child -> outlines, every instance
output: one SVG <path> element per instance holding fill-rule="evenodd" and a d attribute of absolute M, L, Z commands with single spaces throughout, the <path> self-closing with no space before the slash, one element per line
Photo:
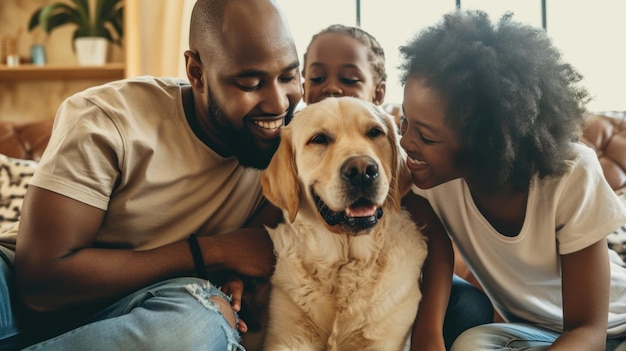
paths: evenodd
<path fill-rule="evenodd" d="M 376 39 L 368 33 L 358 28 L 336 24 L 330 26 L 313 36 L 304 55 L 304 67 L 302 72 L 304 93 L 303 99 L 305 103 L 311 104 L 332 96 L 352 96 L 381 105 L 384 99 L 386 87 L 386 79 L 384 51 Z"/>
<path fill-rule="evenodd" d="M 407 164 L 411 171 L 415 192 L 427 198 L 500 314 L 508 323 L 482 325 L 466 331 L 454 343 L 452 350 L 605 350 L 613 350 L 623 340 L 626 329 L 626 270 L 611 259 L 605 236 L 626 221 L 626 210 L 605 180 L 595 153 L 577 141 L 583 124 L 588 93 L 577 85 L 581 77 L 572 67 L 561 60 L 561 56 L 542 30 L 514 22 L 509 14 L 493 25 L 486 14 L 478 11 L 450 13 L 441 23 L 422 32 L 400 50 L 405 60 L 403 67 L 405 132 L 400 143 L 409 155 Z"/>
<path fill-rule="evenodd" d="M 384 51 L 376 39 L 365 31 L 359 28 L 340 25 L 332 25 L 313 36 L 304 56 L 304 68 L 302 74 L 304 78 L 304 101 L 309 105 L 328 97 L 353 96 L 381 105 L 385 97 L 386 79 Z M 412 338 L 413 349 L 427 345 L 438 345 L 440 350 L 446 345 L 448 349 L 459 334 L 470 327 L 491 322 L 493 317 L 493 308 L 487 297 L 472 285 L 455 276 L 453 280 L 449 301 L 447 294 L 442 294 L 433 287 L 443 283 L 450 290 L 451 268 L 449 274 L 428 274 L 429 269 L 440 264 L 446 253 L 439 254 L 437 247 L 442 238 L 450 243 L 442 227 L 438 235 L 433 228 L 429 236 L 429 260 L 439 260 L 426 266 L 422 286 L 424 296 Z M 441 226 L 425 200 L 422 204 L 415 198 L 411 204 L 405 204 L 419 221 L 427 222 L 423 215 L 430 212 L 437 224 L 429 227 Z M 437 294 L 429 294 L 429 289 Z"/>

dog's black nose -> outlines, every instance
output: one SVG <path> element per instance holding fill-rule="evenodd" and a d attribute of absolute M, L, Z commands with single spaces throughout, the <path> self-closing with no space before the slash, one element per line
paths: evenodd
<path fill-rule="evenodd" d="M 358 186 L 370 185 L 379 175 L 378 165 L 371 157 L 365 156 L 354 156 L 345 161 L 341 168 L 342 176 L 352 184 Z"/>

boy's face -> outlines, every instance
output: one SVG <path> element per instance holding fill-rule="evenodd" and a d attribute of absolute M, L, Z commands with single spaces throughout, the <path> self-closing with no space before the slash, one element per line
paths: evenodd
<path fill-rule="evenodd" d="M 404 90 L 404 96 L 403 107 L 405 120 L 402 129 L 404 133 L 401 140 L 401 145 L 406 151 L 408 155 L 407 164 L 414 184 L 423 189 L 427 189 L 451 180 L 466 176 L 466 171 L 459 161 L 462 146 L 455 134 L 444 122 L 445 110 L 445 103 L 437 92 L 423 84 L 422 80 L 412 77 L 407 80 Z"/>
<path fill-rule="evenodd" d="M 370 63 L 368 59 L 368 48 L 358 40 L 345 34 L 333 33 L 326 33 L 319 36 L 311 43 L 308 50 L 304 69 L 306 76 L 303 84 L 304 90 L 304 102 L 311 104 L 332 96 L 353 96 L 380 105 L 384 97 L 384 83 L 376 84 Z"/>

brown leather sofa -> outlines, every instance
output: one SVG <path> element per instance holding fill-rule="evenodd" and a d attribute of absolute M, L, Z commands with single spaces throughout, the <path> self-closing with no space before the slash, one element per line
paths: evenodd
<path fill-rule="evenodd" d="M 45 120 L 34 122 L 16 123 L 0 121 L 0 153 L 12 158 L 27 159 L 38 161 L 40 158 L 49 140 L 53 122 L 53 120 Z"/>
<path fill-rule="evenodd" d="M 618 190 L 626 187 L 626 116 L 619 118 L 613 118 L 595 115 L 590 121 L 584 131 L 580 140 L 595 150 L 602 166 L 605 178 L 614 190 Z"/>

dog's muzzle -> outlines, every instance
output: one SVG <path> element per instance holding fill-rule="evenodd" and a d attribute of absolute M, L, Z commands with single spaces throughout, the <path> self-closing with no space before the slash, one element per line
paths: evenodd
<path fill-rule="evenodd" d="M 370 229 L 377 225 L 379 220 L 383 215 L 383 209 L 380 207 L 376 207 L 373 214 L 366 216 L 351 216 L 347 213 L 352 209 L 357 209 L 363 207 L 369 207 L 374 206 L 369 200 L 361 199 L 356 202 L 346 211 L 337 212 L 330 209 L 319 196 L 314 195 L 314 199 L 319 213 L 329 226 L 340 226 L 345 228 L 356 235 L 363 233 L 368 229 Z"/>
<path fill-rule="evenodd" d="M 341 168 L 341 176 L 345 184 L 345 192 L 348 198 L 356 199 L 344 211 L 332 211 L 317 194 L 312 190 L 313 196 L 318 212 L 328 225 L 333 226 L 341 226 L 356 235 L 365 233 L 370 229 L 377 225 L 379 220 L 383 214 L 383 210 L 372 201 L 377 195 L 378 187 L 379 169 L 378 165 L 371 157 L 365 156 L 354 156 L 345 161 Z"/>

